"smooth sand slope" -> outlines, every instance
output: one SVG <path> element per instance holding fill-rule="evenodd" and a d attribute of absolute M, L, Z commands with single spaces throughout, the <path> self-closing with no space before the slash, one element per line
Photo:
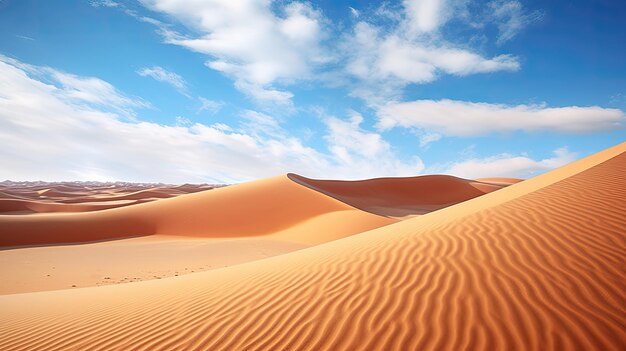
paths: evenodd
<path fill-rule="evenodd" d="M 0 296 L 0 350 L 76 349 L 173 350 L 182 349 L 229 350 L 267 349 L 354 350 L 361 349 L 408 350 L 623 350 L 626 343 L 626 271 L 623 266 L 626 257 L 626 143 L 604 152 L 524 182 L 436 212 L 307 249 L 246 264 L 174 278 L 102 287 Z"/>
<path fill-rule="evenodd" d="M 415 215 L 421 215 L 465 201 L 499 189 L 506 185 L 509 185 L 516 180 L 509 179 L 510 182 L 504 182 L 500 178 L 493 182 L 488 180 L 478 181 L 467 180 L 451 176 L 440 175 L 394 178 L 381 178 L 356 181 L 320 180 L 306 178 L 296 174 L 288 174 L 289 178 L 303 185 L 332 197 L 352 206 L 368 212 L 384 216 L 400 218 Z"/>
<path fill-rule="evenodd" d="M 82 244 L 29 247 L 17 249 L 0 250 L 0 295 L 31 292 L 80 288 L 116 284 L 135 283 L 146 280 L 161 279 L 230 266 L 295 251 L 307 247 L 306 245 L 255 237 L 224 240 L 209 238 L 151 235 L 141 237 Z"/>

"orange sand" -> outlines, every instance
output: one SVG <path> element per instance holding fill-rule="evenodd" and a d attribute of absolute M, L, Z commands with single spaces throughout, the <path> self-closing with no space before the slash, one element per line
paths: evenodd
<path fill-rule="evenodd" d="M 151 350 L 198 349 L 216 350 L 275 349 L 490 350 L 623 350 L 626 343 L 626 231 L 626 143 L 543 175 L 428 214 L 283 255 L 200 273 L 136 283 L 0 296 L 0 350 L 73 349 L 126 349 Z M 251 235 L 280 232 L 320 217 L 326 218 L 324 232 L 340 221 L 344 203 L 302 186 L 285 191 L 286 176 L 236 186 L 249 192 L 280 188 L 282 193 L 271 191 L 265 195 L 278 203 L 293 201 L 284 216 L 298 216 L 277 224 L 261 222 L 259 229 L 242 222 L 237 227 Z M 135 206 L 74 215 L 104 215 L 114 217 L 125 211 L 154 212 L 167 216 L 156 227 L 171 230 L 176 226 L 175 216 L 167 217 L 173 203 L 189 202 L 182 216 L 199 209 L 203 192 Z M 270 206 L 266 200 L 242 205 L 238 220 L 245 222 L 252 208 L 251 220 L 261 220 L 258 205 Z M 179 224 L 191 235 L 201 235 L 201 224 Z M 32 234 L 24 223 L 15 226 L 26 236 Z M 294 202 L 309 191 L 315 195 L 302 202 Z M 299 237 L 299 241 L 315 243 L 320 239 Z M 228 209 L 227 195 L 218 202 Z M 2 238 L 9 237 L 2 222 Z M 79 220 L 74 225 L 87 225 Z"/>
<path fill-rule="evenodd" d="M 389 224 L 397 220 L 367 213 L 289 180 L 298 175 L 288 175 L 190 196 L 183 196 L 174 201 L 165 202 L 160 206 L 153 205 L 84 215 L 72 214 L 33 215 L 23 218 L 16 216 L 0 217 L 0 232 L 13 239 L 13 244 L 30 244 L 38 247 L 14 247 L 0 252 L 0 280 L 5 282 L 0 288 L 0 294 L 40 291 L 141 281 L 218 268 L 285 253 Z M 328 181 L 343 186 L 352 194 L 351 205 L 371 203 L 370 208 L 384 200 L 384 210 L 390 213 L 423 213 L 428 206 L 434 209 L 484 194 L 467 181 L 447 176 L 428 176 L 347 182 Z M 66 245 L 70 242 L 121 237 L 121 239 L 80 245 Z M 446 201 L 434 206 L 430 205 L 442 196 L 432 189 L 446 190 L 444 185 L 449 185 Z M 140 221 L 151 224 L 144 230 L 134 224 Z M 83 189 L 80 193 L 86 198 L 94 198 Z M 20 235 L 13 228 L 18 226 L 22 231 Z M 341 187 L 334 186 L 334 191 L 341 191 Z M 503 186 L 494 186 L 492 190 Z"/>
<path fill-rule="evenodd" d="M 341 237 L 395 222 L 395 220 L 363 212 L 329 197 L 295 183 L 284 176 L 270 178 L 142 204 L 93 212 L 42 214 L 23 216 L 0 216 L 0 247 L 82 242 L 156 234 L 226 238 L 264 236 L 283 232 L 284 239 L 306 243 L 315 243 Z M 315 232 L 319 221 L 323 227 L 329 214 L 333 214 L 334 221 L 345 217 L 345 225 L 338 226 L 337 231 L 329 237 L 325 233 L 322 241 L 314 235 L 298 235 Z M 285 231 L 296 226 L 297 230 Z"/>
<path fill-rule="evenodd" d="M 0 295 L 106 285 L 115 284 L 134 283 L 145 280 L 160 279 L 225 267 L 287 253 L 307 247 L 305 245 L 270 239 L 246 238 L 225 240 L 174 236 L 152 235 L 148 236 L 76 245 L 62 245 L 29 247 L 0 251 Z"/>

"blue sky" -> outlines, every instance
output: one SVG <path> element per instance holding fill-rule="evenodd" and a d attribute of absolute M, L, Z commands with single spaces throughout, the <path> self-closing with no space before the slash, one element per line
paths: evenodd
<path fill-rule="evenodd" d="M 232 183 L 290 172 L 312 177 L 349 179 L 443 173 L 470 178 L 492 176 L 530 177 L 624 141 L 626 114 L 626 26 L 623 21 L 626 5 L 616 1 L 416 0 L 380 2 L 352 1 L 318 1 L 220 0 L 62 1 L 0 0 L 0 179 L 25 180 L 114 180 L 179 183 L 186 182 Z"/>

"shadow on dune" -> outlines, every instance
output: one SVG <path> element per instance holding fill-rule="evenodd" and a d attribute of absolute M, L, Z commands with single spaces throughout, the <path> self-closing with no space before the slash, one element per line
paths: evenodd
<path fill-rule="evenodd" d="M 474 198 L 504 187 L 509 184 L 473 181 L 446 175 L 432 175 L 412 177 L 380 178 L 353 181 L 325 180 L 310 179 L 290 172 L 288 176 L 292 181 L 336 199 L 353 207 L 381 216 L 398 218 L 416 215 L 422 215 L 437 210 Z"/>

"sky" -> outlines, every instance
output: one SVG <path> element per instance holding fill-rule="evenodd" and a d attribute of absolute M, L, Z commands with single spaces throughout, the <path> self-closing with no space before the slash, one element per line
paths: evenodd
<path fill-rule="evenodd" d="M 182 183 L 235 183 L 292 172 L 313 178 L 350 179 L 428 174 L 450 174 L 464 178 L 497 177 L 528 178 L 626 141 L 626 3 L 620 1 L 428 0 L 381 1 L 159 0 L 0 0 L 0 180 L 72 181 L 77 180 Z"/>

